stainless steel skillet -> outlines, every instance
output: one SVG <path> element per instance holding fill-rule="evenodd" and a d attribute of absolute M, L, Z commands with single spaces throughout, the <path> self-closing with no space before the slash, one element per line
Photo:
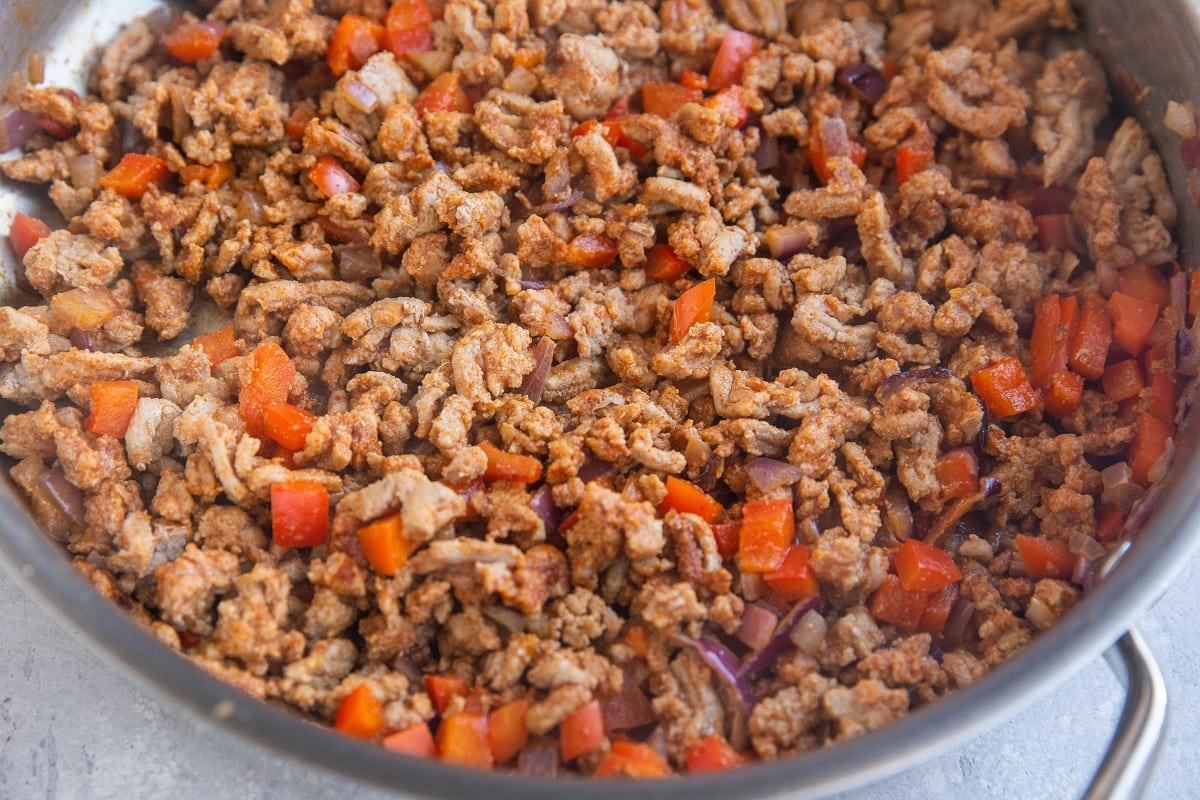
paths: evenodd
<path fill-rule="evenodd" d="M 1165 719 L 1165 698 L 1159 674 L 1130 627 L 1149 609 L 1200 543 L 1200 422 L 1188 418 L 1178 439 L 1176 461 L 1153 513 L 1132 550 L 1069 616 L 1014 658 L 972 686 L 888 728 L 810 755 L 718 775 L 636 785 L 574 781 L 565 789 L 582 800 L 618 798 L 820 796 L 872 782 L 947 749 L 1043 696 L 1106 648 L 1129 682 L 1129 693 L 1117 736 L 1087 797 L 1132 797 L 1151 758 Z M 471 798 L 524 796 L 532 800 L 558 800 L 564 793 L 563 781 L 545 782 L 461 770 L 399 757 L 327 731 L 275 706 L 253 700 L 209 676 L 144 633 L 121 610 L 99 600 L 56 545 L 40 533 L 9 483 L 0 484 L 0 552 L 37 594 L 105 653 L 155 685 L 169 699 L 183 704 L 254 743 L 344 775 L 348 788 L 358 781 L 374 783 L 407 795 Z M 1147 87 L 1139 110 L 1165 158 L 1183 215 L 1180 234 L 1184 264 L 1194 264 L 1200 247 L 1200 221 L 1185 197 L 1175 138 L 1162 130 L 1162 113 L 1167 99 L 1200 102 L 1200 4 L 1183 0 L 1138 3 L 1092 0 L 1081 3 L 1091 42 L 1121 74 L 1117 84 Z M 45 51 L 51 81 L 77 85 L 95 45 L 113 36 L 121 22 L 153 8 L 149 2 L 92 3 L 14 2 L 0 9 L 0 75 L 21 67 L 29 52 Z M 37 208 L 38 200 L 6 185 L 0 189 L 0 231 L 14 210 Z"/>

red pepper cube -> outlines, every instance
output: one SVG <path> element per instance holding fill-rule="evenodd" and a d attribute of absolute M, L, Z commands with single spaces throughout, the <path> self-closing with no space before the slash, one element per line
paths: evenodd
<path fill-rule="evenodd" d="M 1074 565 L 1074 557 L 1067 545 L 1058 541 L 1018 534 L 1016 538 L 1017 549 L 1026 570 L 1033 579 L 1052 578 L 1066 579 L 1071 575 Z"/>
<path fill-rule="evenodd" d="M 285 547 L 310 547 L 322 544 L 327 540 L 329 529 L 329 499 L 327 490 L 319 484 L 305 481 L 291 481 L 274 485 L 271 492 L 272 537 L 274 544 Z"/>
<path fill-rule="evenodd" d="M 1001 418 L 1013 416 L 1035 408 L 1038 402 L 1038 396 L 1019 361 L 1012 357 L 1005 357 L 977 371 L 970 376 L 972 386 L 993 414 Z"/>
<path fill-rule="evenodd" d="M 903 543 L 894 556 L 894 564 L 902 587 L 909 592 L 927 593 L 935 592 L 961 580 L 962 574 L 952 557 L 945 551 L 916 539 L 910 538 Z"/>
<path fill-rule="evenodd" d="M 819 595 L 819 582 L 809 562 L 810 551 L 806 545 L 792 545 L 779 566 L 763 575 L 765 581 L 779 598 L 791 602 L 797 602 Z"/>
<path fill-rule="evenodd" d="M 738 545 L 738 566 L 742 572 L 765 573 L 778 568 L 785 558 L 795 536 L 794 514 L 791 501 L 787 499 L 760 500 L 747 502 L 743 508 L 743 516 Z"/>
<path fill-rule="evenodd" d="M 903 588 L 898 577 L 893 575 L 888 575 L 882 584 L 871 597 L 868 606 L 871 613 L 876 619 L 894 625 L 898 628 L 911 633 L 917 629 L 928 600 L 928 594 L 910 591 Z"/>

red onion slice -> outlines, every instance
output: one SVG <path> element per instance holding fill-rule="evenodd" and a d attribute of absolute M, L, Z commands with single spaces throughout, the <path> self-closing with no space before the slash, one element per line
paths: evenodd
<path fill-rule="evenodd" d="M 608 476 L 613 472 L 614 468 L 612 463 L 597 458 L 589 457 L 578 471 L 577 475 L 583 482 L 587 483 Z"/>
<path fill-rule="evenodd" d="M 520 752 L 517 759 L 516 774 L 539 778 L 554 778 L 559 774 L 560 757 L 555 738 L 546 736 L 531 738 Z"/>
<path fill-rule="evenodd" d="M 797 467 L 789 463 L 775 459 L 763 457 L 758 457 L 752 459 L 745 464 L 745 471 L 758 489 L 765 494 L 783 486 L 793 485 L 801 479 L 803 472 Z"/>
<path fill-rule="evenodd" d="M 888 80 L 879 69 L 870 64 L 862 63 L 843 68 L 837 72 L 836 83 L 842 88 L 850 91 L 868 104 L 873 105 L 884 95 L 888 85 Z"/>
<path fill-rule="evenodd" d="M 392 661 L 392 666 L 394 670 L 403 674 L 409 681 L 411 685 L 423 686 L 424 684 L 422 671 L 410 657 L 403 653 L 399 653 Z"/>
<path fill-rule="evenodd" d="M 34 115 L 11 104 L 0 105 L 0 152 L 5 152 L 9 150 L 23 146 L 38 129 Z"/>
<path fill-rule="evenodd" d="M 924 538 L 925 543 L 937 546 L 942 538 L 956 525 L 959 520 L 981 501 L 998 493 L 1001 487 L 997 479 L 990 477 L 984 477 L 980 479 L 979 489 L 970 495 L 958 498 L 952 501 L 935 520 Z"/>
<path fill-rule="evenodd" d="M 340 247 L 337 252 L 339 275 L 343 281 L 356 282 L 364 282 L 372 280 L 380 276 L 382 272 L 382 262 L 379 254 L 372 247 L 351 245 Z"/>
<path fill-rule="evenodd" d="M 914 528 L 914 519 L 908 495 L 904 486 L 898 481 L 893 481 L 888 486 L 881 499 L 882 511 L 881 517 L 884 527 L 897 541 L 902 542 L 912 536 Z"/>
<path fill-rule="evenodd" d="M 949 370 L 941 367 L 930 367 L 921 369 L 898 372 L 887 377 L 878 386 L 875 393 L 877 401 L 882 402 L 900 388 L 914 386 L 923 382 L 950 379 L 952 375 Z"/>
<path fill-rule="evenodd" d="M 628 674 L 624 674 L 620 691 L 613 696 L 601 699 L 602 715 L 606 732 L 623 731 L 642 727 L 653 723 L 655 719 L 649 699 L 636 682 L 630 678 Z"/>
<path fill-rule="evenodd" d="M 1200 138 L 1187 138 L 1180 141 L 1180 154 L 1182 162 L 1185 168 L 1190 169 L 1195 169 L 1200 168 Z"/>
<path fill-rule="evenodd" d="M 955 601 L 951 608 L 942 631 L 942 640 L 948 642 L 961 642 L 966 636 L 969 624 L 974 615 L 975 607 L 972 601 L 960 595 Z"/>
<path fill-rule="evenodd" d="M 803 252 L 809 243 L 809 235 L 805 228 L 795 225 L 776 225 L 768 228 L 764 234 L 764 240 L 773 259 L 782 261 L 790 258 L 798 253 Z"/>
<path fill-rule="evenodd" d="M 807 612 L 820 610 L 820 599 L 815 597 L 796 604 L 779 623 L 771 640 L 748 657 L 740 669 L 740 676 L 745 679 L 752 679 L 768 671 L 779 657 L 792 643 L 790 636 L 793 630 Z"/>
<path fill-rule="evenodd" d="M 1186 375 L 1193 376 L 1200 374 L 1200 348 L 1196 344 L 1194 331 L 1181 327 L 1177 333 L 1177 346 L 1178 362 L 1177 367 L 1180 372 Z"/>
<path fill-rule="evenodd" d="M 739 669 L 738 660 L 728 648 L 717 642 L 707 639 L 695 639 L 682 635 L 673 637 L 681 644 L 692 647 L 701 657 L 725 687 L 730 690 L 731 697 L 738 705 L 737 711 L 748 717 L 756 702 L 754 694 L 747 675 Z"/>
<path fill-rule="evenodd" d="M 530 505 L 544 522 L 546 531 L 557 531 L 562 520 L 562 512 L 554 502 L 552 487 L 548 484 L 544 484 L 536 490 L 530 499 Z"/>
<path fill-rule="evenodd" d="M 533 369 L 526 375 L 520 388 L 520 393 L 526 395 L 535 405 L 540 403 L 544 390 L 547 377 L 552 366 L 555 346 L 554 341 L 547 337 L 542 337 L 535 346 L 533 351 L 534 365 Z"/>
<path fill-rule="evenodd" d="M 545 288 L 545 284 L 539 281 L 523 279 L 517 282 L 522 288 L 532 290 L 540 290 Z"/>
<path fill-rule="evenodd" d="M 759 604 L 751 603 L 745 606 L 740 626 L 734 635 L 753 650 L 760 650 L 769 642 L 774 633 L 778 623 L 778 614 Z"/>
<path fill-rule="evenodd" d="M 56 466 L 41 475 L 39 481 L 49 497 L 75 525 L 80 526 L 84 525 L 84 496 L 82 491 L 67 480 L 61 466 Z"/>
<path fill-rule="evenodd" d="M 762 172 L 768 172 L 778 166 L 780 159 L 780 151 L 778 140 L 760 131 L 761 141 L 754 155 L 757 168 Z"/>
<path fill-rule="evenodd" d="M 552 312 L 546 316 L 549 322 L 547 334 L 551 339 L 560 341 L 572 338 L 574 334 L 569 322 L 565 316 L 557 312 Z"/>
<path fill-rule="evenodd" d="M 1069 542 L 1069 549 L 1074 554 L 1090 561 L 1096 560 L 1104 556 L 1107 552 L 1106 548 L 1092 536 L 1082 531 L 1076 531 L 1071 536 Z"/>

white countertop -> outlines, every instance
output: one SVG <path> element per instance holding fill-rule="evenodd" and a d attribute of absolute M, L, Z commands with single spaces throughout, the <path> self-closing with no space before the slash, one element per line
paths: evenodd
<path fill-rule="evenodd" d="M 108 800 L 169 797 L 173 800 L 278 800 L 284 798 L 383 800 L 397 796 L 358 787 L 348 793 L 345 781 L 247 744 L 164 702 L 76 640 L 4 571 L 0 570 L 0 769 L 0 797 Z M 838 800 L 899 800 L 903 798 L 1003 798 L 1013 800 L 1079 797 L 1102 755 L 1120 710 L 1123 690 L 1100 658 L 1047 698 L 963 747 L 862 791 L 841 795 Z M 1168 738 L 1147 796 L 1172 800 L 1197 796 L 1194 761 L 1200 736 L 1200 666 L 1196 660 L 1195 622 L 1200 613 L 1200 585 L 1187 570 L 1139 627 L 1165 673 L 1171 705 Z"/>

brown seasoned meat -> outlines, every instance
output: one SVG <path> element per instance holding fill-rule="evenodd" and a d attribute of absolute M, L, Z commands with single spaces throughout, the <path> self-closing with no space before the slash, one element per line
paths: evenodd
<path fill-rule="evenodd" d="M 27 249 L 18 275 L 44 304 L 0 306 L 0 453 L 37 519 L 101 593 L 199 666 L 249 692 L 335 725 L 339 708 L 368 692 L 381 705 L 375 738 L 453 718 L 526 701 L 525 731 L 557 738 L 571 714 L 600 712 L 610 733 L 560 770 L 635 775 L 616 739 L 651 745 L 660 770 L 685 771 L 697 744 L 718 735 L 747 756 L 771 760 L 862 735 L 978 679 L 1076 606 L 1117 527 L 1169 466 L 1181 350 L 1191 329 L 1171 234 L 1179 215 L 1145 128 L 1112 107 L 1100 64 L 1056 34 L 1080 25 L 1066 0 L 852 3 L 449 0 L 410 53 L 362 40 L 339 65 L 343 16 L 424 18 L 424 1 L 354 2 L 216 3 L 208 18 L 228 26 L 219 49 L 187 65 L 166 51 L 159 19 L 135 20 L 99 55 L 87 95 L 14 79 L 6 98 L 46 127 L 1 167 L 9 178 L 43 185 L 67 223 Z M 1154 299 L 1154 326 L 1140 350 L 1120 325 L 1109 352 L 1090 352 L 1111 331 L 1117 291 Z M 111 178 L 120 156 L 159 160 L 167 176 L 131 190 Z M 1149 389 L 1116 398 L 1104 368 L 1130 360 Z M 793 609 L 795 626 L 756 658 L 756 632 Z M 1048 308 L 1077 320 L 1052 333 L 1055 374 L 1043 374 Z"/>

